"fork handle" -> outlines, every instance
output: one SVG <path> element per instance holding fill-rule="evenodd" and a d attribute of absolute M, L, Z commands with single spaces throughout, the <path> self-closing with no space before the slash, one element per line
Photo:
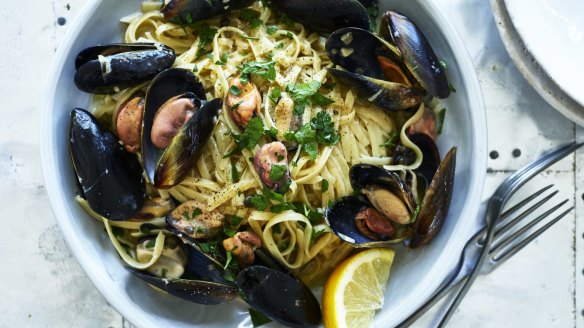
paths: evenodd
<path fill-rule="evenodd" d="M 423 315 L 446 295 L 456 287 L 460 284 L 465 281 L 468 275 L 459 275 L 457 274 L 448 281 L 427 301 L 411 315 L 395 327 L 398 328 L 407 328 Z"/>

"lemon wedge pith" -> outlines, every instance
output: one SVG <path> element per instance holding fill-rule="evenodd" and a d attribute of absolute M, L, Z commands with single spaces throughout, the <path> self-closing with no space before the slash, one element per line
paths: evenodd
<path fill-rule="evenodd" d="M 352 256 L 341 263 L 333 272 L 325 284 L 322 301 L 324 325 L 328 328 L 339 327 L 362 328 L 371 326 L 376 311 L 383 308 L 384 294 L 394 256 L 393 249 L 368 249 Z"/>

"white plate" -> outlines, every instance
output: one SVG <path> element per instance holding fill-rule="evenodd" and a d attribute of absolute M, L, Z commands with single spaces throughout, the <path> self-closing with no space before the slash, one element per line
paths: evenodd
<path fill-rule="evenodd" d="M 91 0 L 69 29 L 58 52 L 50 73 L 43 103 L 41 125 L 41 150 L 45 180 L 52 207 L 69 247 L 87 274 L 104 297 L 126 318 L 139 327 L 203 327 L 250 326 L 246 307 L 242 302 L 213 306 L 198 305 L 155 292 L 142 281 L 128 274 L 123 268 L 101 225 L 90 217 L 74 202 L 76 183 L 67 148 L 67 133 L 70 111 L 75 107 L 83 107 L 89 104 L 89 96 L 77 90 L 73 82 L 75 55 L 84 47 L 121 40 L 123 26 L 117 19 L 138 10 L 141 1 Z M 439 148 L 443 154 L 454 144 L 458 147 L 457 166 L 454 194 L 449 215 L 440 234 L 429 246 L 415 251 L 400 249 L 386 295 L 385 307 L 376 317 L 376 326 L 385 327 L 393 325 L 405 318 L 433 292 L 454 267 L 465 242 L 470 236 L 476 223 L 475 219 L 482 193 L 486 171 L 487 147 L 486 121 L 481 92 L 475 71 L 465 47 L 448 20 L 430 0 L 400 1 L 382 1 L 384 10 L 390 7 L 407 15 L 420 26 L 440 57 L 447 63 L 449 78 L 458 91 L 443 103 L 447 109 L 444 134 L 439 139 Z"/>
<path fill-rule="evenodd" d="M 547 102 L 568 118 L 584 127 L 584 94 L 582 87 L 584 72 L 584 0 L 492 0 L 491 2 L 498 29 L 506 48 L 515 64 L 526 79 Z"/>

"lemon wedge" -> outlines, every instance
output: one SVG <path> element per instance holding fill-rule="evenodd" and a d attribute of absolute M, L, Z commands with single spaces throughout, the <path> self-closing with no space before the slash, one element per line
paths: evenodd
<path fill-rule="evenodd" d="M 376 311 L 383 307 L 384 294 L 395 252 L 390 249 L 380 248 L 366 250 L 350 257 L 342 262 L 329 277 L 325 285 L 323 292 L 322 305 L 324 325 L 328 328 L 338 327 L 359 328 L 370 327 Z"/>

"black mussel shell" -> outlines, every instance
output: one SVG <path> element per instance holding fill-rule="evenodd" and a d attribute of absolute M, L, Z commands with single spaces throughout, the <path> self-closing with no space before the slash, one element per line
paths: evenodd
<path fill-rule="evenodd" d="M 425 133 L 416 133 L 408 135 L 409 140 L 420 148 L 423 155 L 423 159 L 418 168 L 413 171 L 418 175 L 423 178 L 426 186 L 429 186 L 441 161 L 439 151 L 433 139 Z M 396 152 L 394 156 L 394 164 L 410 165 L 415 161 L 416 157 L 415 153 L 409 148 L 399 145 L 396 148 Z"/>
<path fill-rule="evenodd" d="M 188 260 L 186 268 L 186 276 L 195 278 L 198 280 L 203 280 L 227 284 L 234 284 L 226 279 L 226 272 L 219 262 L 201 251 L 198 245 L 194 248 L 192 243 L 188 243 Z"/>
<path fill-rule="evenodd" d="M 183 69 L 173 68 L 164 71 L 157 75 L 150 85 L 147 92 L 142 135 L 142 156 L 147 178 L 158 188 L 169 188 L 181 182 L 194 165 L 202 149 L 213 131 L 218 114 L 222 106 L 222 99 L 216 99 L 205 103 L 205 95 L 203 87 L 192 72 Z M 173 139 L 170 145 L 163 150 L 157 148 L 152 144 L 151 135 L 154 119 L 160 107 L 173 97 L 187 97 L 192 99 L 197 108 L 194 114 Z"/>
<path fill-rule="evenodd" d="M 417 105 L 421 102 L 425 94 L 422 90 L 414 88 L 410 88 L 402 84 L 375 79 L 362 75 L 342 70 L 331 68 L 327 68 L 328 72 L 332 74 L 337 80 L 353 89 L 362 98 L 366 99 L 377 106 L 390 111 L 401 110 L 407 109 Z"/>
<path fill-rule="evenodd" d="M 367 11 L 363 5 L 357 0 L 279 0 L 272 0 L 271 3 L 277 8 L 290 17 L 302 24 L 307 28 L 317 33 L 327 35 L 343 27 L 358 27 L 366 30 L 370 28 L 369 16 Z"/>
<path fill-rule="evenodd" d="M 391 11 L 387 11 L 382 17 L 380 29 L 380 35 L 392 44 L 396 46 L 405 64 L 408 68 L 410 72 L 427 92 L 438 98 L 448 98 L 450 91 L 445 71 L 430 44 L 421 31 L 415 24 L 406 17 L 398 13 Z"/>
<path fill-rule="evenodd" d="M 158 73 L 172 66 L 175 59 L 174 50 L 162 44 L 144 43 L 133 43 L 129 44 L 120 43 L 92 47 L 85 49 L 78 54 L 75 61 L 76 71 L 74 79 L 76 86 L 81 90 L 88 93 L 105 94 L 114 93 L 122 89 L 138 85 L 153 78 Z"/>
<path fill-rule="evenodd" d="M 447 216 L 452 197 L 453 191 L 456 161 L 456 147 L 452 147 L 448 152 L 440 164 L 421 203 L 421 208 L 418 215 L 414 232 L 410 240 L 409 247 L 416 248 L 425 244 L 432 240 L 440 230 Z"/>
<path fill-rule="evenodd" d="M 348 71 L 376 79 L 381 80 L 385 80 L 385 75 L 380 65 L 377 56 L 389 57 L 392 53 L 390 49 L 391 45 L 376 35 L 366 30 L 352 27 L 337 30 L 328 37 L 325 46 L 328 55 L 333 63 L 342 67 Z"/>
<path fill-rule="evenodd" d="M 376 185 L 384 188 L 392 192 L 402 200 L 412 214 L 416 210 L 417 204 L 413 193 L 407 183 L 395 172 L 386 170 L 378 166 L 367 164 L 358 164 L 351 167 L 350 172 L 350 178 L 352 186 L 356 190 L 360 190 L 368 186 Z"/>
<path fill-rule="evenodd" d="M 161 6 L 161 11 L 166 19 L 170 20 L 178 24 L 186 25 L 213 17 L 231 11 L 247 7 L 253 4 L 254 0 L 179 0 L 168 0 Z"/>
<path fill-rule="evenodd" d="M 139 278 L 152 285 L 170 294 L 189 301 L 196 303 L 208 305 L 214 305 L 231 301 L 237 297 L 237 288 L 233 285 L 200 280 L 176 279 L 159 278 L 151 275 L 147 272 L 138 270 L 130 267 L 125 267 L 126 269 Z"/>
<path fill-rule="evenodd" d="M 307 286 L 298 279 L 288 274 L 267 267 L 254 265 L 246 268 L 238 274 L 236 282 L 237 288 L 241 297 L 251 306 L 271 319 L 288 326 L 293 327 L 310 327 L 317 326 L 321 323 L 322 315 L 318 301 Z"/>
<path fill-rule="evenodd" d="M 144 203 L 146 195 L 145 181 L 142 176 L 142 169 L 136 155 L 126 151 L 115 136 L 101 127 L 95 117 L 85 110 L 77 108 L 71 112 L 69 131 L 69 147 L 74 168 L 81 188 L 82 195 L 88 202 L 90 207 L 97 213 L 110 220 L 125 220 L 131 217 L 141 209 Z"/>
<path fill-rule="evenodd" d="M 396 225 L 396 233 L 391 239 L 383 240 L 374 240 L 361 233 L 356 226 L 355 219 L 358 213 L 367 208 L 374 208 L 364 195 L 358 196 L 349 196 L 341 198 L 336 201 L 330 206 L 325 209 L 325 218 L 332 231 L 342 240 L 351 244 L 357 248 L 365 248 L 390 247 L 404 240 L 407 236 L 407 230 Z"/>

